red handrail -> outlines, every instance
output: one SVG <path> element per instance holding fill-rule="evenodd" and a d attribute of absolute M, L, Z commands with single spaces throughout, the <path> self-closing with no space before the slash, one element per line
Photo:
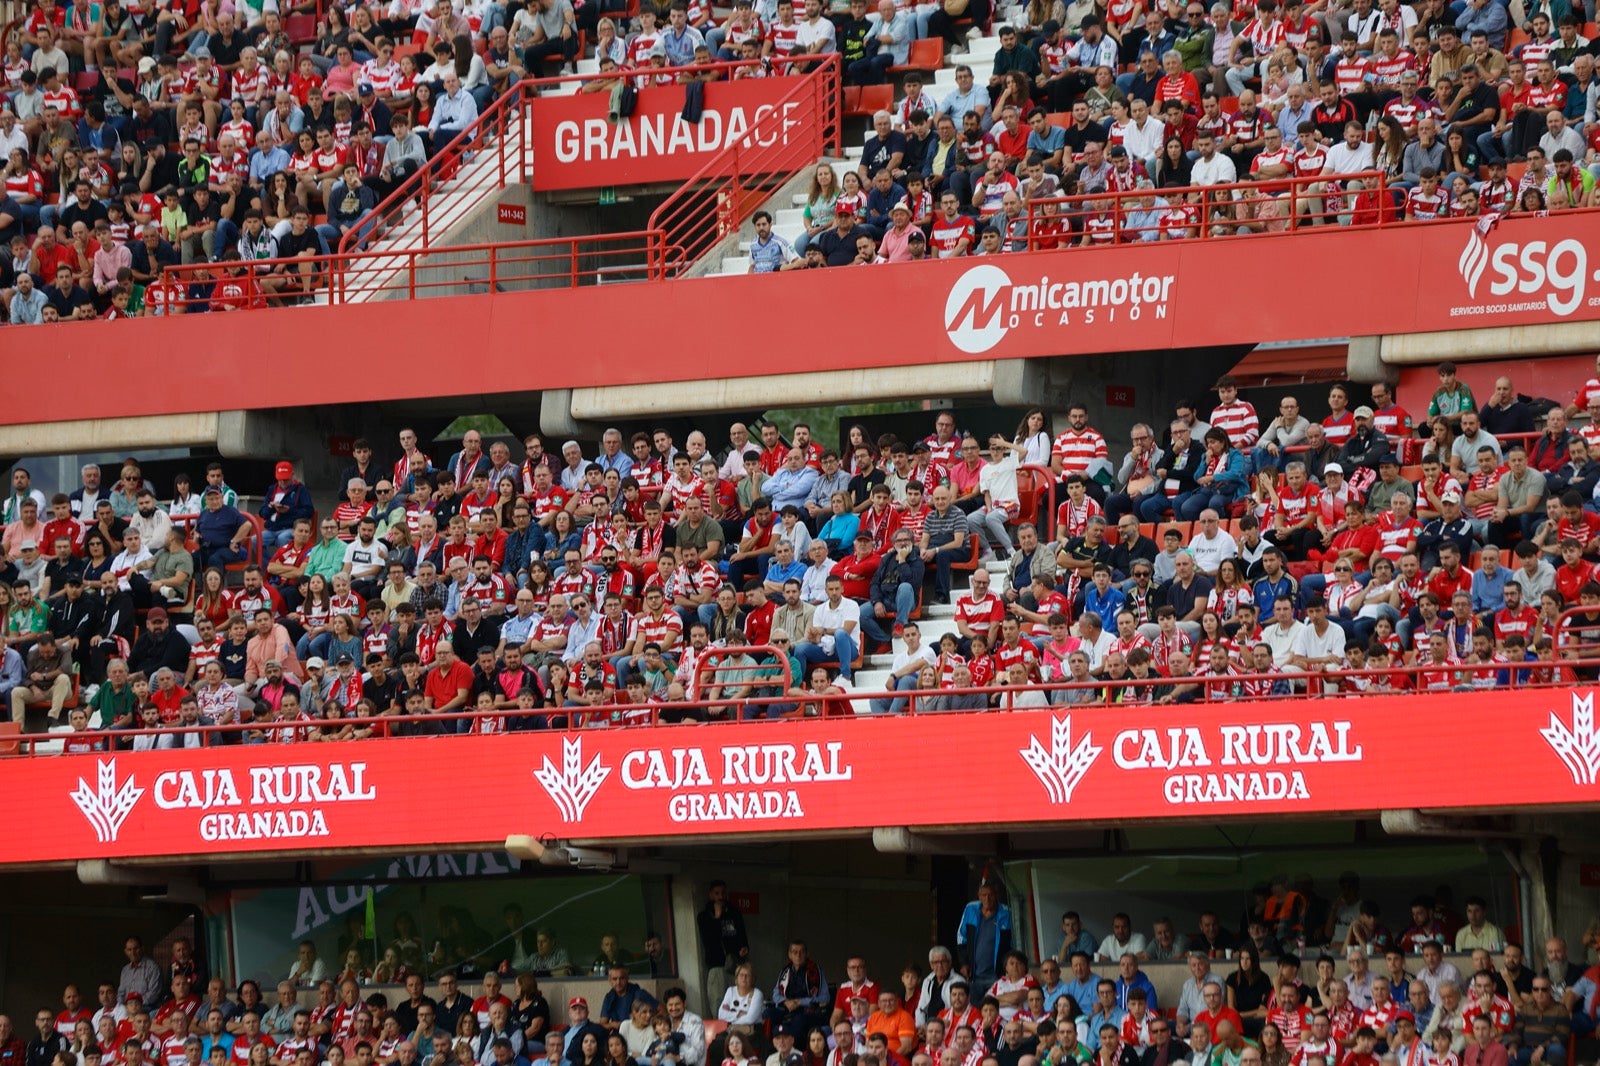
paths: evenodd
<path fill-rule="evenodd" d="M 1059 706 L 1014 707 L 1005 695 L 1032 692 L 1051 693 L 1078 690 L 1102 690 L 1102 699 L 1072 706 L 1074 710 L 1109 706 L 1103 694 L 1110 689 L 1150 689 L 1194 683 L 1203 689 L 1195 702 L 1227 702 L 1305 698 L 1302 694 L 1247 696 L 1233 690 L 1245 681 L 1315 681 L 1321 696 L 1363 695 L 1366 690 L 1343 691 L 1338 683 L 1359 678 L 1381 679 L 1444 672 L 1457 675 L 1453 685 L 1467 685 L 1466 675 L 1508 671 L 1512 688 L 1562 688 L 1576 683 L 1551 667 L 1558 665 L 1568 671 L 1600 668 L 1600 659 L 1567 659 L 1554 664 L 1532 662 L 1479 664 L 1453 662 L 1441 667 L 1425 664 L 1395 664 L 1387 669 L 1251 672 L 1212 675 L 1203 671 L 1180 677 L 1160 676 L 1040 683 L 936 688 L 926 690 L 854 689 L 834 694 L 810 692 L 795 686 L 778 695 L 749 698 L 737 702 L 747 709 L 763 709 L 776 705 L 819 704 L 827 707 L 826 717 L 854 717 L 853 700 L 880 698 L 907 698 L 907 714 L 918 713 L 917 702 L 928 697 L 979 694 L 1002 697 L 1000 709 L 1009 713 L 1056 712 Z M 483 711 L 430 712 L 419 716 L 380 715 L 370 719 L 340 718 L 342 724 L 371 722 L 391 733 L 396 726 L 447 722 L 468 726 L 477 720 L 541 716 L 586 717 L 601 709 L 614 723 L 592 719 L 577 728 L 657 726 L 663 709 L 705 707 L 709 701 L 697 698 L 671 705 L 615 703 L 591 706 L 547 706 L 526 712 L 514 707 Z M 307 717 L 291 720 L 255 720 L 225 725 L 184 726 L 173 724 L 153 729 L 98 729 L 86 733 L 98 742 L 118 741 L 140 736 L 192 733 L 217 736 L 252 731 L 314 731 L 332 720 Z M 35 755 L 35 743 L 61 741 L 81 734 L 57 733 L 20 735 L 19 754 Z M 932 712 L 941 714 L 992 713 L 994 708 Z M 756 682 L 762 689 L 776 686 L 776 677 Z M 1548 681 L 1538 677 L 1541 672 L 1553 675 Z M 1134 709 L 1144 704 L 1136 700 L 1128 705 Z"/>
<path fill-rule="evenodd" d="M 760 206 L 766 198 L 824 155 L 837 151 L 839 140 L 839 90 L 840 56 L 830 53 L 753 125 L 747 139 L 731 150 L 731 158 L 713 158 L 656 208 L 649 221 L 650 229 L 662 231 L 666 259 L 660 277 L 678 277 L 723 239 L 734 233 Z M 789 115 L 794 107 L 813 117 L 813 121 L 794 123 Z"/>
<path fill-rule="evenodd" d="M 533 165 L 530 132 L 530 102 L 546 89 L 564 83 L 612 80 L 625 75 L 595 73 L 520 80 L 484 109 L 470 126 L 435 151 L 429 160 L 374 207 L 369 217 L 384 217 L 402 213 L 408 201 L 415 199 L 420 215 L 421 248 L 430 247 L 434 239 L 431 203 L 437 187 L 465 164 L 461 154 L 470 151 L 494 151 L 496 160 L 496 188 L 505 189 L 509 174 L 515 174 L 517 182 L 528 183 Z M 731 73 L 734 69 L 752 65 L 752 61 L 738 61 L 697 66 L 667 67 L 651 70 L 650 75 L 702 74 L 710 70 Z M 509 161 L 512 123 L 520 124 L 522 148 L 516 161 Z M 345 253 L 356 250 L 356 228 L 342 238 L 338 251 Z"/>
<path fill-rule="evenodd" d="M 467 295 L 508 286 L 516 288 L 580 287 L 638 269 L 648 271 L 662 258 L 658 232 L 630 231 L 621 233 L 380 251 L 341 252 L 315 258 L 310 283 L 313 291 L 326 290 L 329 304 L 348 304 L 402 293 L 409 299 L 427 296 Z M 187 287 L 218 280 L 224 266 L 235 265 L 273 276 L 280 272 L 297 272 L 306 259 L 279 258 L 230 264 L 202 262 L 169 266 L 164 272 L 184 288 L 175 301 L 186 306 L 206 303 L 215 298 L 214 292 L 190 300 Z M 362 270 L 375 262 L 383 269 Z M 271 302 L 264 297 L 255 307 Z"/>
<path fill-rule="evenodd" d="M 1192 239 L 1214 239 L 1224 236 L 1258 236 L 1300 232 L 1323 227 L 1347 231 L 1352 225 L 1338 225 L 1338 214 L 1350 213 L 1350 198 L 1368 194 L 1376 205 L 1376 220 L 1353 228 L 1383 227 L 1404 223 L 1403 211 L 1394 207 L 1393 194 L 1382 171 L 1371 171 L 1347 175 L 1273 178 L 1218 185 L 1110 190 L 1028 200 L 1025 205 L 1028 250 L 1055 246 L 1063 240 L 1081 240 L 1084 233 L 1053 233 L 1042 221 L 1053 217 L 1042 210 L 1044 204 L 1052 205 L 1056 217 L 1075 218 L 1099 212 L 1101 202 L 1110 201 L 1110 216 L 1115 220 L 1116 244 L 1141 241 L 1140 231 L 1127 225 L 1128 216 L 1136 210 L 1135 201 L 1158 196 L 1174 209 L 1188 202 L 1192 194 L 1199 200 Z M 1267 229 L 1259 219 L 1248 220 L 1248 224 L 1263 226 L 1262 231 L 1236 232 L 1241 220 L 1221 221 L 1219 215 L 1245 204 L 1253 208 L 1271 202 L 1288 209 L 1274 221 L 1283 223 L 1280 229 Z M 1374 182 L 1370 189 L 1346 190 L 1345 182 Z M 1301 213 L 1302 204 L 1311 204 L 1311 210 Z"/>

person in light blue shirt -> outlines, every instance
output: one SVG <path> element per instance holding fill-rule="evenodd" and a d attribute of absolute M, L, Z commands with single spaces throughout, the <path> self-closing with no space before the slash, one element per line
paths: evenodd
<path fill-rule="evenodd" d="M 687 5 L 681 0 L 672 5 L 669 14 L 669 26 L 660 35 L 660 43 L 665 52 L 668 67 L 690 66 L 694 63 L 696 49 L 706 43 L 700 31 L 688 25 Z"/>
<path fill-rule="evenodd" d="M 471 93 L 462 88 L 459 76 L 453 69 L 447 72 L 443 80 L 444 92 L 436 99 L 434 110 L 429 123 L 430 145 L 433 150 L 443 147 L 477 120 L 478 116 L 477 104 Z"/>
<path fill-rule="evenodd" d="M 767 479 L 763 486 L 763 492 L 772 502 L 774 510 L 781 511 L 784 507 L 792 505 L 801 509 L 803 514 L 806 500 L 819 475 L 818 471 L 806 465 L 805 454 L 801 449 L 793 448 L 788 454 L 785 465 Z"/>
<path fill-rule="evenodd" d="M 1107 978 L 1101 978 L 1096 983 L 1096 998 L 1093 1011 L 1089 1018 L 1085 1043 L 1094 1051 L 1099 1051 L 1101 1040 L 1101 1026 L 1110 1025 L 1120 1032 L 1123 1019 L 1127 1012 L 1117 1006 L 1117 990 L 1115 982 Z"/>
<path fill-rule="evenodd" d="M 602 439 L 602 452 L 593 462 L 604 472 L 616 471 L 619 477 L 629 477 L 634 466 L 634 460 L 623 447 L 623 437 L 620 429 L 614 428 L 605 429 Z"/>
<path fill-rule="evenodd" d="M 1461 37 L 1470 38 L 1475 31 L 1482 30 L 1486 34 L 1490 47 L 1497 50 L 1505 50 L 1509 18 L 1507 7 L 1498 0 L 1467 0 L 1456 16 L 1455 25 Z"/>
<path fill-rule="evenodd" d="M 248 166 L 248 183 L 252 188 L 261 189 L 274 173 L 288 169 L 290 164 L 290 156 L 282 147 L 278 146 L 271 131 L 264 129 L 257 133 L 256 140 L 257 147 L 251 154 Z"/>
<path fill-rule="evenodd" d="M 1137 241 L 1155 241 L 1161 238 L 1161 222 L 1170 205 L 1166 199 L 1155 195 L 1153 185 L 1149 178 L 1137 178 L 1136 186 L 1140 194 L 1128 210 L 1125 223 L 1125 233 Z"/>
<path fill-rule="evenodd" d="M 17 275 L 17 281 L 10 305 L 10 321 L 12 325 L 42 324 L 44 308 L 48 305 L 48 299 L 45 293 L 35 285 L 33 277 L 29 273 L 23 272 Z"/>
<path fill-rule="evenodd" d="M 989 110 L 990 100 L 987 88 L 976 85 L 970 67 L 963 65 L 956 68 L 957 87 L 941 101 L 937 112 L 932 116 L 935 120 L 946 114 L 959 128 L 966 113 L 970 111 L 984 117 Z"/>
<path fill-rule="evenodd" d="M 756 232 L 756 239 L 752 242 L 750 250 L 750 273 L 765 273 L 782 271 L 798 259 L 793 248 L 786 239 L 772 232 L 772 215 L 764 210 L 756 213 L 752 219 Z"/>
<path fill-rule="evenodd" d="M 797 557 L 793 546 L 789 541 L 780 539 L 775 547 L 773 556 L 768 562 L 766 571 L 763 577 L 763 587 L 769 596 L 782 597 L 784 584 L 791 579 L 803 583 L 807 566 L 805 562 Z"/>
<path fill-rule="evenodd" d="M 1480 565 L 1473 577 L 1471 592 L 1473 613 L 1489 621 L 1488 616 L 1505 608 L 1505 590 L 1512 573 L 1500 564 L 1500 549 L 1492 544 L 1488 544 L 1480 551 Z"/>

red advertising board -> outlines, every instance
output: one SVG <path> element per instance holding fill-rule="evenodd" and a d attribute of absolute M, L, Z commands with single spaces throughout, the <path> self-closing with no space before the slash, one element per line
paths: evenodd
<path fill-rule="evenodd" d="M 513 833 L 580 841 L 638 841 L 690 836 L 860 829 L 871 819 L 915 828 L 1369 813 L 1385 808 L 1483 806 L 1483 781 L 1495 781 L 1493 803 L 1506 807 L 1592 804 L 1599 797 L 1600 737 L 1594 722 L 1594 690 L 1552 690 L 1129 708 L 1117 706 L 971 715 L 928 715 L 383 740 L 13 759 L 0 764 L 0 810 L 27 810 L 34 832 L 11 834 L 0 862 L 18 864 L 89 858 L 208 856 L 329 848 L 498 847 Z M 445 767 L 469 767 L 473 791 L 496 798 L 468 818 L 418 782 L 436 780 Z M 929 790 L 930 772 L 949 786 Z"/>
<path fill-rule="evenodd" d="M 1178 349 L 1348 335 L 1397 334 L 1600 319 L 1600 291 L 1589 249 L 1600 249 L 1600 211 L 1576 211 L 1549 218 L 1513 218 L 1482 236 L 1468 220 L 1354 231 L 1333 225 L 1305 235 L 1236 237 L 887 265 L 525 292 L 62 325 L 7 334 L 7 344 L 18 360 L 48 357 L 64 379 L 116 383 L 116 387 L 48 391 L 0 408 L 0 424 L 297 406 L 326 400 L 326 351 L 382 352 L 387 373 L 352 376 L 339 384 L 339 400 L 349 404 L 482 393 L 480 376 L 446 373 L 437 352 L 515 350 L 526 343 L 526 323 L 539 321 L 542 359 L 514 361 L 496 372 L 495 387 L 506 392 L 765 375 L 776 365 L 820 372 L 971 360 Z M 788 306 L 891 309 L 894 345 L 818 344 L 812 330 L 768 330 L 774 299 Z M 613 320 L 622 297 L 632 321 L 716 320 L 731 335 L 762 337 L 762 360 L 723 360 L 706 370 L 703 330 L 667 330 L 642 345 L 635 330 L 594 330 L 592 323 Z M 185 364 L 186 388 L 171 390 L 159 375 L 126 374 L 129 353 L 156 350 L 225 353 Z M 273 352 L 272 373 L 255 373 L 231 353 Z"/>
<path fill-rule="evenodd" d="M 734 162 L 733 148 L 749 137 L 759 144 L 811 142 L 810 155 L 821 156 L 823 129 L 815 93 L 791 93 L 806 80 L 798 76 L 752 78 L 704 84 L 704 107 L 698 122 L 684 119 L 685 86 L 673 85 L 639 89 L 635 113 L 617 122 L 608 117 L 610 93 L 536 96 L 529 102 L 533 147 L 533 187 L 542 191 L 675 181 L 695 175 L 711 160 Z M 820 81 L 816 91 L 828 91 Z"/>

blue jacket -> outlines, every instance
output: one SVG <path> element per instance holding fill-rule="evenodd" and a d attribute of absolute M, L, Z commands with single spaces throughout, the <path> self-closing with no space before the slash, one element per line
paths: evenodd
<path fill-rule="evenodd" d="M 1012 916 L 1008 906 L 1002 903 L 998 905 L 996 916 L 996 935 L 994 939 L 994 955 L 992 959 L 980 960 L 975 957 L 981 917 L 981 903 L 974 899 L 965 906 L 957 934 L 957 943 L 963 962 L 970 967 L 974 974 L 985 971 L 1000 972 L 1000 959 L 1013 949 L 1013 929 Z"/>
<path fill-rule="evenodd" d="M 1211 493 L 1225 495 L 1230 501 L 1238 499 L 1246 493 L 1248 486 L 1245 457 L 1241 451 L 1235 448 L 1230 448 L 1225 457 L 1227 465 L 1216 475 L 1210 489 Z"/>
<path fill-rule="evenodd" d="M 280 514 L 271 506 L 278 489 L 276 481 L 269 485 L 264 494 L 263 502 L 258 512 L 264 520 L 265 528 L 272 531 L 291 530 L 297 519 L 311 519 L 314 510 L 309 493 L 303 484 L 296 480 L 284 493 L 283 501 L 288 507 L 287 511 Z"/>

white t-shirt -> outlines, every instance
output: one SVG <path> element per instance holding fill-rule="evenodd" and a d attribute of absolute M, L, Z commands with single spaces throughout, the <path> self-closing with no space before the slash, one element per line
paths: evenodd
<path fill-rule="evenodd" d="M 1329 621 L 1323 634 L 1319 635 L 1312 624 L 1303 624 L 1295 641 L 1294 654 L 1312 659 L 1332 656 L 1337 660 L 1342 660 L 1346 636 L 1342 628 Z"/>
<path fill-rule="evenodd" d="M 807 51 L 810 45 L 818 41 L 826 42 L 820 53 L 830 53 L 836 50 L 835 45 L 836 33 L 834 23 L 825 17 L 819 17 L 815 23 L 802 19 L 799 23 L 795 39 L 795 51 L 800 52 Z"/>
<path fill-rule="evenodd" d="M 859 642 L 859 629 L 860 607 L 857 602 L 847 597 L 841 597 L 838 607 L 832 607 L 826 601 L 817 606 L 813 615 L 812 625 L 821 630 L 823 634 L 819 642 L 824 652 L 832 654 L 834 649 L 834 631 L 845 628 L 848 623 L 855 623 L 857 628 L 851 631 L 853 638 Z"/>
<path fill-rule="evenodd" d="M 1137 954 L 1144 951 L 1147 947 L 1146 938 L 1140 933 L 1132 932 L 1127 943 L 1117 941 L 1114 935 L 1107 935 L 1097 949 L 1096 955 L 1105 960 L 1118 960 L 1125 954 Z"/>
<path fill-rule="evenodd" d="M 1219 152 L 1208 161 L 1203 158 L 1198 158 L 1194 161 L 1191 171 L 1191 183 L 1195 186 L 1204 186 L 1234 183 L 1237 179 L 1236 169 L 1231 159 Z"/>
<path fill-rule="evenodd" d="M 1372 169 L 1373 161 L 1371 145 L 1362 143 L 1353 148 L 1342 142 L 1328 148 L 1326 153 L 1327 157 L 1324 173 L 1339 175 L 1348 175 Z"/>
<path fill-rule="evenodd" d="M 1272 649 L 1274 664 L 1281 668 L 1288 664 L 1291 655 L 1295 654 L 1301 630 L 1305 627 L 1297 620 L 1285 631 L 1275 622 L 1265 627 L 1262 632 L 1261 642 L 1266 644 Z"/>
<path fill-rule="evenodd" d="M 1215 537 L 1208 539 L 1200 535 L 1194 536 L 1188 547 L 1199 569 L 1206 574 L 1215 574 L 1222 560 L 1235 557 L 1239 554 L 1238 545 L 1229 533 L 1219 531 Z"/>
<path fill-rule="evenodd" d="M 351 542 L 347 547 L 344 558 L 345 563 L 351 567 L 351 577 L 357 579 L 367 578 L 380 574 L 383 570 L 387 560 L 387 546 L 382 540 L 376 538 L 369 544 L 363 545 L 359 539 Z"/>
<path fill-rule="evenodd" d="M 902 649 L 896 653 L 893 659 L 891 671 L 898 674 L 914 662 L 919 664 L 937 665 L 937 656 L 929 645 L 921 645 L 916 652 L 912 653 Z"/>
<path fill-rule="evenodd" d="M 1020 499 L 1017 480 L 1017 473 L 1020 462 L 1018 454 L 1014 452 L 1008 452 L 1005 458 L 998 462 L 990 462 L 980 470 L 979 479 L 980 490 L 989 493 L 991 499 L 997 504 L 1016 502 Z"/>

